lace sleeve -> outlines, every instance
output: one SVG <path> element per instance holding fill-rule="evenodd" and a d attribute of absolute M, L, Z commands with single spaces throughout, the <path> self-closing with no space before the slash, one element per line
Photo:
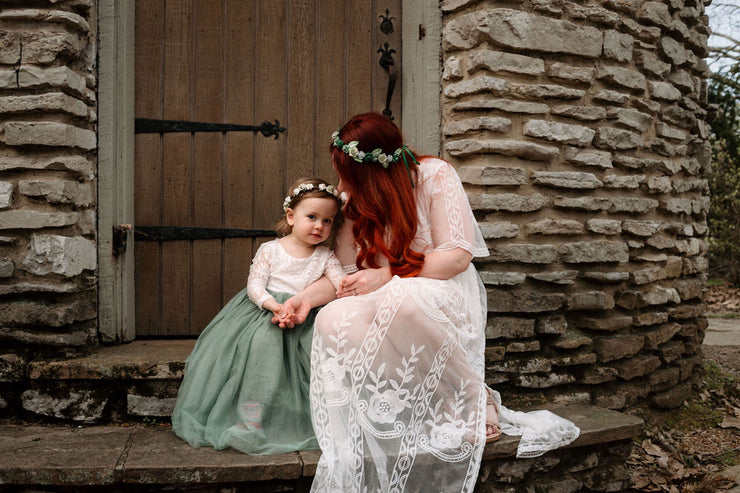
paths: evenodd
<path fill-rule="evenodd" d="M 345 277 L 346 273 L 345 268 L 344 269 L 335 254 L 331 252 L 327 260 L 326 266 L 324 271 L 324 275 L 330 280 L 335 288 L 338 289 L 340 281 Z"/>
<path fill-rule="evenodd" d="M 476 257 L 487 256 L 488 252 L 486 245 L 470 206 L 464 188 L 454 168 L 447 162 L 438 169 L 433 179 L 433 190 L 431 194 L 430 225 L 434 250 L 450 250 L 456 248 L 462 248 L 470 252 Z"/>
<path fill-rule="evenodd" d="M 266 286 L 270 276 L 272 259 L 273 255 L 268 242 L 259 247 L 253 259 L 248 276 L 247 291 L 249 297 L 258 307 L 262 308 L 264 302 L 273 297 L 266 291 Z"/>

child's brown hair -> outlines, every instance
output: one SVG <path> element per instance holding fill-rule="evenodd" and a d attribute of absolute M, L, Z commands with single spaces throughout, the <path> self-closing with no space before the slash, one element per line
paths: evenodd
<path fill-rule="evenodd" d="M 293 182 L 288 189 L 288 193 L 283 204 L 284 213 L 279 221 L 275 226 L 275 230 L 279 238 L 289 235 L 293 228 L 288 224 L 286 216 L 287 209 L 296 207 L 304 198 L 328 198 L 336 201 L 338 208 L 332 226 L 332 230 L 328 238 L 320 244 L 333 248 L 336 235 L 343 222 L 343 218 L 342 207 L 343 203 L 336 188 L 324 180 L 316 177 L 310 177 L 306 178 L 301 178 Z"/>

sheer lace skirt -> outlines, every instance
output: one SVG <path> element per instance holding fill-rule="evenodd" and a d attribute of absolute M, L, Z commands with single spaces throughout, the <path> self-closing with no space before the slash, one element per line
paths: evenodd
<path fill-rule="evenodd" d="M 383 288 L 368 295 L 339 299 L 323 308 L 316 319 L 311 359 L 311 400 L 313 424 L 322 453 L 312 491 L 321 492 L 406 491 L 433 491 L 472 492 L 476 480 L 485 438 L 485 394 L 483 380 L 483 355 L 484 341 L 479 280 L 474 271 L 469 271 L 452 280 L 412 279 L 395 278 Z M 477 293 L 471 298 L 466 291 Z"/>

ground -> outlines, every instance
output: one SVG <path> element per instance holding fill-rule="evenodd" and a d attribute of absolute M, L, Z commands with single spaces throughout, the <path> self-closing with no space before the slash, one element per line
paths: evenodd
<path fill-rule="evenodd" d="M 703 373 L 695 380 L 693 397 L 681 408 L 668 412 L 633 410 L 646 420 L 645 432 L 635 441 L 629 463 L 635 492 L 707 493 L 739 491 L 737 467 L 740 462 L 740 346 L 715 346 L 703 345 Z M 707 317 L 735 318 L 740 326 L 740 289 L 720 285 L 709 287 L 706 295 Z"/>

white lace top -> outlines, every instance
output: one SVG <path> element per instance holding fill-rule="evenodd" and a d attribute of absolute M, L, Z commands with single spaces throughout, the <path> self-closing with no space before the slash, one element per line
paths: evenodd
<path fill-rule="evenodd" d="M 287 253 L 277 239 L 263 244 L 259 247 L 253 259 L 248 278 L 247 289 L 249 298 L 262 309 L 264 302 L 272 297 L 267 290 L 283 293 L 296 294 L 318 279 L 325 275 L 336 288 L 345 274 L 339 262 L 332 251 L 324 246 L 317 246 L 311 256 L 304 258 L 296 258 Z"/>

